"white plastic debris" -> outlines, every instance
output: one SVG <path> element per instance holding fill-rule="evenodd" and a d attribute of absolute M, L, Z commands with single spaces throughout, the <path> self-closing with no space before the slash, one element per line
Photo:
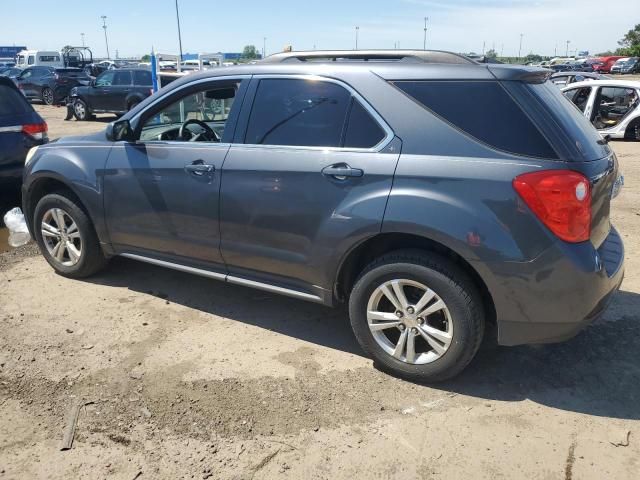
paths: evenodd
<path fill-rule="evenodd" d="M 19 207 L 15 207 L 9 211 L 4 216 L 4 223 L 9 230 L 10 234 L 8 240 L 9 245 L 12 247 L 19 247 L 27 244 L 31 239 L 23 213 Z"/>

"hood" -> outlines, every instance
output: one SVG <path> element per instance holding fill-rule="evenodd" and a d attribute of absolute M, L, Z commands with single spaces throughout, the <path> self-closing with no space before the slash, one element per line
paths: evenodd
<path fill-rule="evenodd" d="M 102 143 L 108 143 L 106 137 L 105 130 L 101 130 L 101 131 L 85 135 L 71 136 L 66 136 L 60 138 L 54 141 L 59 144 L 64 143 L 84 143 L 88 142 L 95 143 L 97 142 Z"/>

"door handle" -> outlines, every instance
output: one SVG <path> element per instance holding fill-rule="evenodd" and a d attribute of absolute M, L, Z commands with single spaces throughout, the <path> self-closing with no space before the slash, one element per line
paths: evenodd
<path fill-rule="evenodd" d="M 347 178 L 361 177 L 364 175 L 364 171 L 362 169 L 354 168 L 347 164 L 341 163 L 343 164 L 336 164 L 328 166 L 322 169 L 322 174 L 326 176 L 330 176 L 338 179 L 343 180 Z"/>
<path fill-rule="evenodd" d="M 206 164 L 201 160 L 197 160 L 192 163 L 184 166 L 185 171 L 194 175 L 201 176 L 208 174 L 212 174 L 215 170 L 215 165 Z"/>

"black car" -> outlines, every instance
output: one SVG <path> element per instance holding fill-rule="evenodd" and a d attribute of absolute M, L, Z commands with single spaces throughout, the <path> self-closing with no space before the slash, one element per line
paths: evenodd
<path fill-rule="evenodd" d="M 68 96 L 71 89 L 76 86 L 89 84 L 91 80 L 89 76 L 81 69 L 75 68 L 60 68 L 37 66 L 24 69 L 14 80 L 27 99 L 33 99 L 42 100 L 45 104 L 50 105 L 56 104 L 61 102 Z"/>
<path fill-rule="evenodd" d="M 0 69 L 0 76 L 2 76 L 10 78 L 16 78 L 22 71 L 22 69 L 14 67 L 6 67 L 8 68 L 4 68 Z"/>
<path fill-rule="evenodd" d="M 8 78 L 0 76 L 0 182 L 19 184 L 21 180 L 25 159 L 30 148 L 48 142 L 47 125 L 20 93 L 14 83 Z"/>
<path fill-rule="evenodd" d="M 69 106 L 77 120 L 90 120 L 95 113 L 108 113 L 123 114 L 130 110 L 152 93 L 152 75 L 149 69 L 140 68 L 136 69 L 115 69 L 105 71 L 87 86 L 73 88 L 70 95 L 70 102 Z M 159 79 L 161 87 L 180 76 L 162 74 Z"/>
<path fill-rule="evenodd" d="M 75 88 L 71 93 L 71 100 L 75 117 L 79 120 L 88 120 L 96 113 L 112 113 L 121 114 L 127 112 L 151 94 L 152 84 L 151 71 L 143 69 L 113 69 L 101 73 L 89 86 Z"/>

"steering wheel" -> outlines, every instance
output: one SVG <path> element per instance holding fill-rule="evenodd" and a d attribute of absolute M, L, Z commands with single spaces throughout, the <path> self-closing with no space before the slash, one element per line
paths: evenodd
<path fill-rule="evenodd" d="M 189 119 L 182 124 L 179 130 L 178 134 L 178 138 L 183 140 L 187 140 L 192 142 L 197 141 L 202 137 L 207 141 L 211 141 L 220 142 L 220 138 L 218 134 L 208 125 L 204 122 L 197 119 Z M 205 131 L 200 133 L 195 134 L 188 129 L 187 127 L 192 124 L 196 124 Z M 185 138 L 184 134 L 188 131 L 190 135 L 190 138 Z"/>

